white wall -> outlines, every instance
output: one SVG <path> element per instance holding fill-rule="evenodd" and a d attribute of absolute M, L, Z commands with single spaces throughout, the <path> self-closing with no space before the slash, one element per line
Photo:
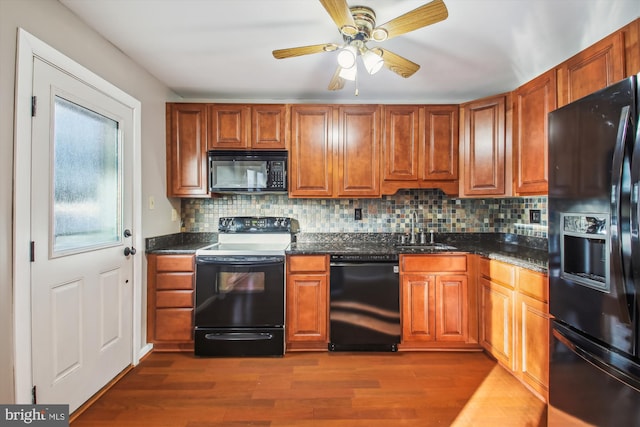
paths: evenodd
<path fill-rule="evenodd" d="M 13 335 L 12 233 L 14 105 L 15 66 L 17 29 L 20 27 L 139 100 L 142 105 L 142 230 L 137 230 L 145 237 L 179 232 L 179 222 L 171 222 L 171 208 L 180 209 L 179 201 L 165 198 L 165 102 L 180 99 L 164 85 L 85 24 L 75 15 L 56 0 L 0 0 L 0 237 L 0 315 L 0 403 L 10 403 L 14 402 L 13 383 Z M 151 195 L 155 198 L 155 210 L 148 210 L 148 200 Z M 20 283 L 16 286 L 28 286 L 28 283 Z M 146 272 L 142 273 L 146 284 Z M 139 254 L 144 257 L 144 252 L 140 250 Z M 16 236 L 26 239 L 30 236 Z"/>

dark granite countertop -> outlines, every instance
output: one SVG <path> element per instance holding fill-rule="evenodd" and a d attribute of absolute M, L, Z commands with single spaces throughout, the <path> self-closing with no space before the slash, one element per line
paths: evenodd
<path fill-rule="evenodd" d="M 217 233 L 176 233 L 172 234 L 145 239 L 145 252 L 148 254 L 194 254 L 196 250 L 203 248 L 213 243 L 217 242 Z"/>
<path fill-rule="evenodd" d="M 444 233 L 436 235 L 434 241 L 455 247 L 457 252 L 477 254 L 543 273 L 547 273 L 547 239 L 526 237 L 501 233 Z M 397 248 L 398 235 L 390 233 L 299 233 L 296 241 L 286 250 L 286 254 L 382 254 L 395 253 L 399 254 L 414 253 L 422 254 L 447 253 L 452 251 L 427 249 Z M 146 252 L 150 254 L 194 254 L 196 250 L 217 242 L 217 233 L 176 233 L 174 234 L 146 239 Z"/>
<path fill-rule="evenodd" d="M 392 235 L 360 236 L 356 233 L 338 236 L 324 235 L 319 233 L 315 236 L 306 235 L 289 247 L 286 254 L 386 254 L 390 253 L 405 254 L 409 253 L 426 254 L 460 252 L 476 254 L 547 274 L 547 263 L 548 255 L 546 245 L 546 239 L 532 238 L 496 233 L 436 234 L 436 242 L 456 247 L 453 251 L 444 251 L 439 249 L 401 248 L 396 247 L 397 236 Z"/>

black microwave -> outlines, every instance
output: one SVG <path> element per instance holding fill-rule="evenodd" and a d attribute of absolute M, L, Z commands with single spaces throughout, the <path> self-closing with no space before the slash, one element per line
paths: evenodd
<path fill-rule="evenodd" d="M 287 151 L 225 150 L 209 150 L 208 155 L 209 191 L 213 193 L 286 193 L 288 188 L 287 169 L 288 155 Z"/>

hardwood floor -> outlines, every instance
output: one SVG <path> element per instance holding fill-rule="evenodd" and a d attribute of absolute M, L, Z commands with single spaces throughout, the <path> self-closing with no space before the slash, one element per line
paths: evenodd
<path fill-rule="evenodd" d="M 483 353 L 429 352 L 367 353 L 321 353 L 287 353 L 283 358 L 197 358 L 187 353 L 153 353 L 126 375 L 72 423 L 73 427 L 96 426 L 212 427 L 227 426 L 421 426 L 496 426 L 541 427 L 546 425 L 546 409 L 544 404 L 501 367 Z"/>

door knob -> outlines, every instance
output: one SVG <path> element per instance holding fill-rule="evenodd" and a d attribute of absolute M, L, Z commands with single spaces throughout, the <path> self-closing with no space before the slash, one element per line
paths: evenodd
<path fill-rule="evenodd" d="M 123 233 L 125 238 L 131 237 L 132 235 L 131 231 L 129 229 L 125 229 Z"/>
<path fill-rule="evenodd" d="M 134 255 L 136 254 L 136 250 L 134 247 L 128 248 L 130 247 L 125 247 L 124 250 L 124 254 L 125 256 Z"/>

